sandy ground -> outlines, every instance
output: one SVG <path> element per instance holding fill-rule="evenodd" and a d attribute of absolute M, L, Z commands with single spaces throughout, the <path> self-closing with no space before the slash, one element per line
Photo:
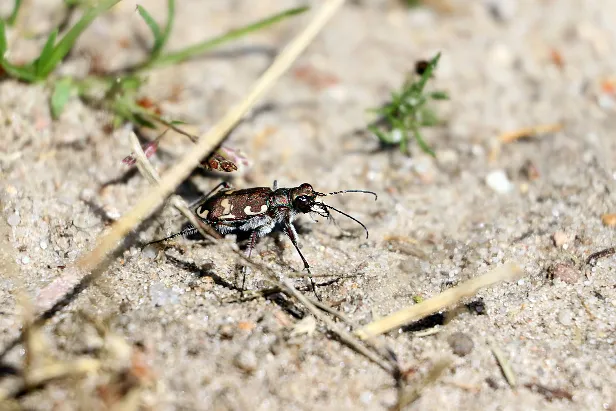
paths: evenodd
<path fill-rule="evenodd" d="M 410 385 L 420 381 L 440 359 L 451 358 L 451 367 L 409 408 L 427 410 L 616 409 L 616 256 L 585 264 L 588 255 L 616 244 L 614 228 L 602 224 L 601 215 L 616 212 L 616 96 L 608 81 L 616 82 L 616 1 L 455 1 L 448 12 L 431 7 L 408 10 L 386 2 L 361 2 L 346 5 L 262 103 L 271 107 L 242 124 L 227 143 L 248 153 L 254 167 L 232 180 L 237 187 L 270 186 L 274 178 L 284 187 L 310 182 L 320 191 L 361 188 L 379 192 L 378 202 L 360 194 L 331 198 L 328 202 L 360 219 L 370 230 L 369 240 L 351 220 L 337 219 L 344 231 L 324 221 L 297 220 L 302 250 L 319 282 L 344 277 L 318 290 L 322 297 L 360 325 L 414 303 L 416 297 L 427 298 L 510 260 L 524 268 L 524 278 L 483 290 L 472 301 L 484 301 L 484 313 L 463 309 L 443 324 L 443 316 L 387 334 L 386 341 L 408 372 Z M 292 328 L 306 312 L 284 296 L 227 304 L 220 299 L 237 296 L 235 259 L 221 248 L 181 239 L 156 257 L 133 243 L 91 284 L 41 328 L 52 355 L 60 359 L 109 358 L 108 335 L 132 348 L 132 368 L 138 368 L 142 387 L 130 392 L 145 410 L 386 409 L 396 403 L 394 380 L 380 367 L 328 336 L 320 323 L 312 333 L 291 336 Z M 0 222 L 0 349 L 14 340 L 22 323 L 17 290 L 25 289 L 32 299 L 80 255 L 88 251 L 108 225 L 135 204 L 149 184 L 138 174 L 130 174 L 120 160 L 131 152 L 126 129 L 104 132 L 108 116 L 73 100 L 58 122 L 50 118 L 46 86 L 0 82 L 1 217 Z M 164 112 L 207 129 L 237 100 L 310 16 L 306 15 L 230 45 L 205 58 L 152 72 L 143 94 L 161 102 Z M 434 160 L 414 147 L 411 158 L 392 152 L 375 152 L 376 140 L 352 133 L 371 119 L 365 110 L 382 104 L 418 59 L 431 58 L 439 50 L 443 55 L 433 85 L 450 93 L 451 101 L 436 106 L 446 125 L 425 132 L 438 157 Z M 139 42 L 149 34 L 128 0 L 94 23 L 61 71 L 83 74 L 92 55 L 98 55 L 107 70 L 117 69 L 144 56 Z M 171 47 L 181 47 L 296 4 L 291 1 L 192 2 L 180 1 Z M 13 406 L 31 410 L 102 409 L 104 401 L 120 400 L 126 362 L 84 376 L 59 380 L 21 397 Z M 284 274 L 301 270 L 301 262 L 286 237 L 273 235 L 260 240 L 253 258 Z M 184 222 L 176 210 L 166 207 L 135 232 L 137 241 L 147 242 L 178 230 Z M 524 127 L 560 123 L 562 131 L 498 147 L 498 134 Z M 163 174 L 191 144 L 175 136 L 152 161 Z M 216 184 L 218 178 L 199 173 L 179 191 L 190 201 Z M 6 370 L 23 364 L 24 351 L 20 345 L 4 356 L 0 387 L 9 387 L 18 380 Z M 489 338 L 503 351 L 517 377 L 517 386 L 509 387 L 488 345 Z M 27 18 L 44 32 L 57 4 L 33 9 Z M 11 58 L 31 58 L 41 41 L 21 41 Z M 492 187 L 485 180 L 501 170 L 512 184 Z M 246 283 L 249 290 L 266 286 L 263 275 L 253 272 Z M 163 19 L 165 1 L 155 0 L 146 5 L 154 15 Z M 106 331 L 101 335 L 87 317 L 98 319 Z M 528 177 L 529 164 L 539 173 Z M 438 332 L 421 336 L 434 325 Z"/>

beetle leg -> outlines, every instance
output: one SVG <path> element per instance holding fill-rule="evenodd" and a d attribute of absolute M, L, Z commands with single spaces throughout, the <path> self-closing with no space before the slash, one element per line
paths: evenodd
<path fill-rule="evenodd" d="M 301 258 L 304 264 L 304 269 L 308 271 L 308 277 L 309 277 L 312 289 L 315 295 L 319 301 L 322 301 L 316 290 L 316 286 L 312 277 L 309 264 L 303 255 L 298 245 L 297 233 L 291 221 L 290 214 L 287 213 L 283 221 L 284 225 L 285 232 L 291 241 Z"/>
<path fill-rule="evenodd" d="M 257 231 L 255 230 L 251 232 L 250 240 L 246 252 L 246 256 L 248 259 L 251 257 L 251 253 L 255 245 L 257 237 Z M 244 266 L 242 270 L 243 272 L 243 277 L 242 282 L 241 293 L 243 293 L 245 286 L 246 274 L 248 270 L 248 266 Z"/>
<path fill-rule="evenodd" d="M 276 191 L 278 188 L 278 184 L 277 180 L 274 180 L 273 185 L 273 191 Z"/>
<path fill-rule="evenodd" d="M 217 185 L 208 193 L 199 198 L 199 199 L 195 201 L 191 204 L 188 207 L 192 209 L 195 206 L 209 198 L 215 193 L 218 191 L 223 190 L 227 190 L 231 188 L 232 187 L 228 182 L 224 181 L 223 181 Z"/>

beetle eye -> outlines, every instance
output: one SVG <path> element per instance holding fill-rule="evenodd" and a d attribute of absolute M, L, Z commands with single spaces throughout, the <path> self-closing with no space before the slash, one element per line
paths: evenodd
<path fill-rule="evenodd" d="M 305 213 L 306 212 L 310 211 L 310 208 L 311 200 L 308 196 L 302 195 L 296 198 L 294 202 L 296 208 L 300 211 Z"/>

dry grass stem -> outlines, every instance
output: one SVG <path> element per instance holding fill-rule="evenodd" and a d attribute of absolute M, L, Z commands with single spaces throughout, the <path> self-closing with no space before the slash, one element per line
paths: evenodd
<path fill-rule="evenodd" d="M 36 387 L 44 384 L 49 381 L 71 376 L 76 376 L 87 373 L 94 372 L 100 369 L 101 365 L 100 361 L 92 358 L 81 358 L 68 362 L 60 362 L 52 364 L 29 371 L 25 377 L 27 387 Z"/>
<path fill-rule="evenodd" d="M 296 289 L 293 286 L 287 279 L 282 279 L 280 283 L 282 287 L 302 304 L 317 318 L 321 320 L 332 333 L 336 334 L 341 341 L 356 351 L 369 359 L 394 376 L 398 373 L 398 365 L 384 353 L 378 354 L 368 348 L 355 336 L 350 332 L 340 327 L 330 318 L 321 312 L 309 299 Z"/>
<path fill-rule="evenodd" d="M 434 335 L 442 331 L 442 330 L 443 329 L 438 326 L 422 331 L 418 331 L 413 333 L 413 336 L 419 338 Z"/>
<path fill-rule="evenodd" d="M 447 290 L 431 298 L 420 303 L 403 309 L 371 323 L 365 326 L 355 333 L 362 339 L 368 339 L 384 333 L 401 326 L 418 320 L 426 316 L 457 303 L 463 298 L 474 295 L 479 289 L 503 281 L 512 280 L 521 276 L 521 270 L 517 265 L 509 263 L 496 268 L 487 274 L 471 279 L 460 285 Z"/>
<path fill-rule="evenodd" d="M 488 344 L 501 369 L 504 376 L 509 385 L 513 388 L 517 385 L 517 381 L 514 373 L 506 357 L 500 349 L 494 342 L 494 341 L 488 338 Z"/>
<path fill-rule="evenodd" d="M 442 359 L 434 365 L 425 378 L 417 385 L 405 390 L 402 388 L 399 389 L 398 398 L 398 402 L 393 409 L 397 411 L 401 410 L 421 397 L 423 391 L 430 385 L 437 381 L 443 373 L 445 371 L 449 368 L 452 362 L 450 359 Z"/>
<path fill-rule="evenodd" d="M 344 316 L 322 303 L 318 303 L 319 307 L 310 299 L 297 290 L 288 279 L 280 279 L 272 270 L 265 266 L 249 259 L 238 251 L 234 250 L 229 247 L 238 257 L 248 265 L 263 272 L 267 275 L 269 281 L 279 288 L 282 292 L 295 298 L 302 304 L 318 319 L 322 321 L 331 332 L 338 336 L 339 339 L 348 346 L 369 359 L 393 375 L 398 375 L 399 368 L 397 363 L 390 353 L 379 340 L 375 339 L 363 342 L 350 332 L 341 328 L 331 319 L 320 310 L 331 313 L 352 327 L 353 323 Z M 372 351 L 363 344 L 369 344 L 374 351 Z"/>
<path fill-rule="evenodd" d="M 562 124 L 554 123 L 556 124 L 547 124 L 528 127 L 523 128 L 509 132 L 501 134 L 498 138 L 501 143 L 506 144 L 514 142 L 522 138 L 536 136 L 560 131 L 563 127 Z"/>

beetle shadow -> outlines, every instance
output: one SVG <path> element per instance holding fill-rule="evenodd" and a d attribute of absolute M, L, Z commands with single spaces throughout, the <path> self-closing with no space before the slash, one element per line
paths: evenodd
<path fill-rule="evenodd" d="M 242 289 L 236 285 L 217 275 L 214 271 L 212 265 L 205 265 L 201 267 L 197 266 L 196 264 L 184 261 L 169 255 L 165 255 L 168 261 L 180 268 L 195 274 L 197 278 L 210 277 L 216 285 L 219 285 L 227 289 L 241 293 Z M 274 290 L 270 293 L 263 293 L 263 297 L 279 306 L 283 310 L 295 318 L 302 319 L 307 314 L 287 296 L 283 292 Z"/>
<path fill-rule="evenodd" d="M 225 288 L 236 291 L 241 292 L 240 288 L 228 281 L 223 278 L 214 272 L 212 265 L 208 264 L 200 267 L 193 263 L 181 260 L 173 256 L 166 254 L 165 256 L 167 260 L 174 265 L 179 268 L 190 272 L 194 274 L 197 278 L 201 278 L 208 277 L 212 279 L 216 285 L 219 285 Z"/>

